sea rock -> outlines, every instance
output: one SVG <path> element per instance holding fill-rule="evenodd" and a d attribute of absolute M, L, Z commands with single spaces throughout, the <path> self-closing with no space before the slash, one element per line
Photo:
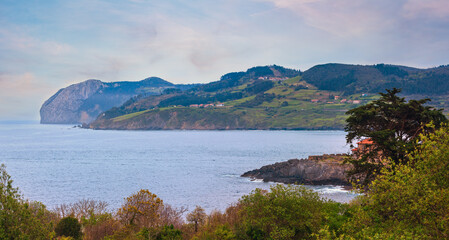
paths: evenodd
<path fill-rule="evenodd" d="M 306 159 L 293 159 L 286 161 L 264 166 L 262 168 L 246 172 L 241 177 L 249 177 L 253 179 L 261 179 L 265 182 L 278 182 L 290 184 L 322 185 L 350 185 L 346 176 L 346 171 L 351 170 L 351 165 L 342 163 L 347 155 L 343 154 L 332 154 L 328 155 L 313 156 L 310 156 Z"/>

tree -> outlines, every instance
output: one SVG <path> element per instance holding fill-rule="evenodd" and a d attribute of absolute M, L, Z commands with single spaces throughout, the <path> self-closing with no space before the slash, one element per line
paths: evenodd
<path fill-rule="evenodd" d="M 163 206 L 163 201 L 154 194 L 146 190 L 143 189 L 138 192 L 127 198 L 123 206 L 119 209 L 118 214 L 119 219 L 125 224 L 134 225 L 141 227 L 154 227 L 158 224 L 160 216 L 159 211 Z"/>
<path fill-rule="evenodd" d="M 165 225 L 160 232 L 157 233 L 155 239 L 158 240 L 182 240 L 182 233 L 179 229 L 175 229 L 173 225 Z"/>
<path fill-rule="evenodd" d="M 59 236 L 72 237 L 75 239 L 81 239 L 82 235 L 81 229 L 81 225 L 78 220 L 78 219 L 69 216 L 61 219 L 56 226 L 55 231 L 58 237 Z"/>
<path fill-rule="evenodd" d="M 0 167 L 0 239 L 53 239 L 52 222 L 54 216 L 46 209 L 44 205 L 38 202 L 28 202 L 22 199 L 18 189 L 12 186 L 13 181 L 6 171 L 5 169 L 5 165 L 1 164 Z"/>
<path fill-rule="evenodd" d="M 69 204 L 62 204 L 56 207 L 55 212 L 62 218 L 69 216 L 72 216 L 80 220 L 84 218 L 88 218 L 93 215 L 101 215 L 107 213 L 108 203 L 103 201 L 98 201 L 90 199 L 82 199 L 77 202 Z"/>
<path fill-rule="evenodd" d="M 349 115 L 346 121 L 347 123 L 345 129 L 347 133 L 346 139 L 348 143 L 352 145 L 355 140 L 369 139 L 373 141 L 372 147 L 369 151 L 365 152 L 356 158 L 349 159 L 349 162 L 353 164 L 354 168 L 349 173 L 353 178 L 364 179 L 362 185 L 367 185 L 385 164 L 385 160 L 396 164 L 408 162 L 407 153 L 413 150 L 416 145 L 416 140 L 419 134 L 434 131 L 425 125 L 431 122 L 438 128 L 447 120 L 443 114 L 441 109 L 436 109 L 425 105 L 431 99 L 411 100 L 407 102 L 404 98 L 396 96 L 402 90 L 394 88 L 384 93 L 380 93 L 381 97 L 377 100 L 370 103 L 353 109 L 345 113 Z"/>
<path fill-rule="evenodd" d="M 315 192 L 302 186 L 291 186 L 278 185 L 272 186 L 270 192 L 265 190 L 257 189 L 247 196 L 243 196 L 240 202 L 242 205 L 243 223 L 241 225 L 246 227 L 246 235 L 251 239 L 309 239 L 312 233 L 318 230 L 326 217 L 325 208 L 325 201 Z"/>
<path fill-rule="evenodd" d="M 187 221 L 194 224 L 194 231 L 197 232 L 199 226 L 204 224 L 206 217 L 207 216 L 204 210 L 204 209 L 199 206 L 195 206 L 197 207 L 190 213 L 186 216 Z"/>
<path fill-rule="evenodd" d="M 184 219 L 183 215 L 187 210 L 187 209 L 183 207 L 179 208 L 175 208 L 168 204 L 164 204 L 164 206 L 160 209 L 159 213 L 160 217 L 160 226 L 168 226 L 173 225 L 175 229 L 176 228 L 181 228 L 184 223 Z"/>
<path fill-rule="evenodd" d="M 353 205 L 352 216 L 343 228 L 346 239 L 449 239 L 449 221 L 448 217 L 449 209 L 449 127 L 445 126 L 426 136 L 421 135 L 419 145 L 408 155 L 410 162 L 406 164 L 400 164 L 392 168 L 386 168 L 382 169 L 383 174 L 378 176 L 373 182 L 369 192 L 365 195 L 361 195 Z"/>

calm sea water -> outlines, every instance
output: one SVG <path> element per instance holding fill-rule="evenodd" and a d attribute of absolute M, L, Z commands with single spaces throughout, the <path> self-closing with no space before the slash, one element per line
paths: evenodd
<path fill-rule="evenodd" d="M 239 176 L 244 172 L 269 164 L 294 158 L 302 158 L 312 155 L 327 153 L 344 153 L 349 151 L 349 147 L 345 144 L 345 133 L 341 131 L 98 131 L 75 128 L 65 125 L 11 124 L 0 124 L 0 162 L 5 164 L 17 187 L 27 199 L 41 201 L 50 208 L 63 203 L 70 203 L 85 198 L 107 201 L 111 208 L 118 208 L 123 203 L 123 199 L 141 189 L 148 189 L 170 204 L 176 207 L 186 206 L 191 210 L 198 204 L 209 211 L 216 209 L 223 210 L 230 204 L 237 201 L 241 196 L 249 193 L 256 188 L 268 189 L 272 183 L 255 182 Z M 311 187 L 330 199 L 345 202 L 353 198 L 353 194 L 332 186 Z"/>

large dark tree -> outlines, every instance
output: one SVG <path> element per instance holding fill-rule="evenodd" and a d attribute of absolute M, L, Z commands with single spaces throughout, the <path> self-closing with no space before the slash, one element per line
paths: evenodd
<path fill-rule="evenodd" d="M 353 164 L 354 168 L 349 174 L 353 179 L 363 179 L 362 185 L 370 182 L 383 166 L 387 163 L 405 163 L 408 161 L 407 154 L 415 148 L 417 138 L 419 134 L 428 132 L 440 127 L 442 123 L 447 122 L 446 118 L 443 114 L 441 109 L 437 109 L 424 105 L 431 99 L 411 100 L 408 101 L 396 95 L 402 90 L 394 88 L 391 90 L 386 90 L 386 93 L 380 93 L 381 98 L 365 105 L 350 110 L 345 114 L 349 115 L 345 129 L 347 133 L 346 139 L 352 148 L 354 143 L 363 139 L 370 139 L 372 143 L 368 151 L 360 152 L 358 156 L 350 159 L 349 162 Z M 427 126 L 431 121 L 435 127 Z"/>

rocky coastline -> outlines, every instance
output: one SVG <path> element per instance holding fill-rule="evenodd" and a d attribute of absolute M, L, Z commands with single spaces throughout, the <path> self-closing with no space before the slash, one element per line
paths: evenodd
<path fill-rule="evenodd" d="M 350 165 L 344 163 L 344 158 L 348 156 L 347 154 L 323 154 L 325 155 L 310 156 L 305 159 L 293 159 L 286 161 L 264 166 L 259 169 L 246 172 L 240 176 L 244 177 L 248 177 L 252 179 L 261 179 L 265 182 L 276 182 L 290 184 L 322 185 L 330 185 L 351 186 L 346 176 L 346 172 L 351 169 Z"/>

